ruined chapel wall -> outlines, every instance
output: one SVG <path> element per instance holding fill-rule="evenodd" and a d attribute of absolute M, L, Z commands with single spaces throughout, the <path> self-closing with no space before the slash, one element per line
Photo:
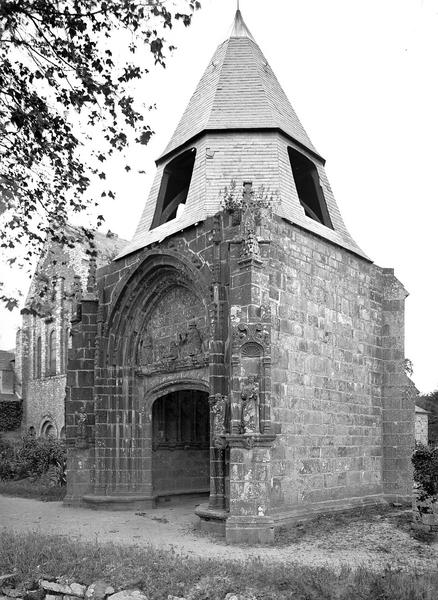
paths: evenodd
<path fill-rule="evenodd" d="M 382 318 L 382 287 L 379 268 L 303 230 L 284 223 L 278 223 L 272 241 L 270 267 L 270 298 L 273 325 L 272 340 L 272 419 L 279 434 L 272 453 L 273 504 L 279 510 L 287 506 L 297 506 L 316 501 L 330 501 L 382 493 L 382 413 L 381 404 L 383 368 L 381 342 Z"/>
<path fill-rule="evenodd" d="M 47 421 L 51 421 L 55 426 L 58 438 L 64 426 L 65 417 L 64 412 L 64 402 L 66 382 L 66 374 L 44 379 L 36 380 L 30 380 L 28 385 L 27 396 L 28 400 L 26 417 L 28 427 L 33 426 L 38 436 L 41 432 L 41 426 Z"/>

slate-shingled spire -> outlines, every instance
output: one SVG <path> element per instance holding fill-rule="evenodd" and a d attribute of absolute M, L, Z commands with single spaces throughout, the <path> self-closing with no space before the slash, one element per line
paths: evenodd
<path fill-rule="evenodd" d="M 245 23 L 239 9 L 236 13 L 231 36 L 219 46 L 198 85 L 173 135 L 160 160 L 204 131 L 243 129 L 279 129 L 313 153 L 317 154 L 314 147 L 271 68 Z"/>
<path fill-rule="evenodd" d="M 220 44 L 202 77 L 166 149 L 157 161 L 157 173 L 135 234 L 130 244 L 122 250 L 120 258 L 193 226 L 216 214 L 222 209 L 221 192 L 233 180 L 240 186 L 246 181 L 251 181 L 255 188 L 262 186 L 278 193 L 279 201 L 273 209 L 276 215 L 360 255 L 366 257 L 351 237 L 342 219 L 324 169 L 325 162 L 315 149 L 286 95 L 243 19 L 241 12 L 237 9 L 230 37 Z M 310 169 L 316 195 L 322 198 L 325 220 L 311 219 L 312 211 L 305 213 L 293 174 L 291 156 L 300 156 L 300 168 Z M 179 205 L 174 204 L 181 197 Z"/>

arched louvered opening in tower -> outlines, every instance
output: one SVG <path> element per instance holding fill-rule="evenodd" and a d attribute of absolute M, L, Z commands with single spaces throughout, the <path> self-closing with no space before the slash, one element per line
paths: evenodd
<path fill-rule="evenodd" d="M 175 218 L 182 209 L 186 202 L 192 177 L 196 154 L 196 149 L 193 148 L 179 155 L 167 164 L 164 170 L 151 229 L 153 229 Z"/>
<path fill-rule="evenodd" d="M 334 230 L 330 217 L 322 189 L 320 183 L 318 171 L 314 163 L 298 151 L 291 147 L 287 147 L 292 171 L 299 200 L 304 209 L 306 216 Z"/>

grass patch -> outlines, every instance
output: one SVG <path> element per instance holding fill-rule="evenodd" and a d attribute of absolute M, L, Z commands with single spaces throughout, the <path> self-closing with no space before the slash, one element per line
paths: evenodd
<path fill-rule="evenodd" d="M 251 589 L 259 600 L 436 600 L 438 588 L 438 573 L 406 573 L 389 569 L 379 574 L 361 568 L 355 571 L 345 568 L 336 573 L 326 568 L 312 568 L 282 563 L 269 563 L 256 558 L 243 561 L 225 561 L 210 559 L 197 559 L 180 555 L 175 552 L 149 547 L 130 547 L 107 544 L 76 542 L 62 536 L 46 536 L 36 532 L 20 534 L 0 529 L 0 572 L 10 572 L 15 570 L 18 581 L 30 581 L 43 576 L 60 576 L 84 583 L 103 578 L 117 588 L 137 587 L 143 590 L 150 600 L 166 600 L 169 594 L 188 597 L 192 600 L 222 600 L 228 592 L 242 593 Z"/>
<path fill-rule="evenodd" d="M 66 491 L 66 487 L 58 487 L 50 486 L 47 481 L 47 478 L 43 476 L 42 478 L 28 478 L 17 480 L 0 480 L 0 494 L 3 495 L 15 497 L 29 498 L 47 501 L 60 501 L 65 497 Z"/>

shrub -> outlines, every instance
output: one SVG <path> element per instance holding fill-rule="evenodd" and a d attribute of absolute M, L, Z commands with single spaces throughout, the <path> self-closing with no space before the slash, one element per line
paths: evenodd
<path fill-rule="evenodd" d="M 3 401 L 1 406 L 0 417 L 0 431 L 12 431 L 17 430 L 20 426 L 22 418 L 22 401 Z"/>
<path fill-rule="evenodd" d="M 419 498 L 420 501 L 437 496 L 438 494 L 438 447 L 432 448 L 434 447 L 418 444 L 413 454 L 412 461 L 414 468 L 414 480 L 418 487 L 420 493 Z"/>
<path fill-rule="evenodd" d="M 15 470 L 14 451 L 12 445 L 0 436 L 0 480 L 11 479 L 15 474 Z"/>
<path fill-rule="evenodd" d="M 66 486 L 67 482 L 66 477 L 66 458 L 64 457 L 61 462 L 56 460 L 56 463 L 50 466 L 48 473 L 50 483 L 51 487 L 61 487 Z"/>
<path fill-rule="evenodd" d="M 26 434 L 22 439 L 17 454 L 17 474 L 22 477 L 25 476 L 40 476 L 45 473 L 53 466 L 60 465 L 64 465 L 66 457 L 66 452 L 65 443 L 52 437 L 44 438 L 41 437 L 37 438 L 30 434 Z"/>

